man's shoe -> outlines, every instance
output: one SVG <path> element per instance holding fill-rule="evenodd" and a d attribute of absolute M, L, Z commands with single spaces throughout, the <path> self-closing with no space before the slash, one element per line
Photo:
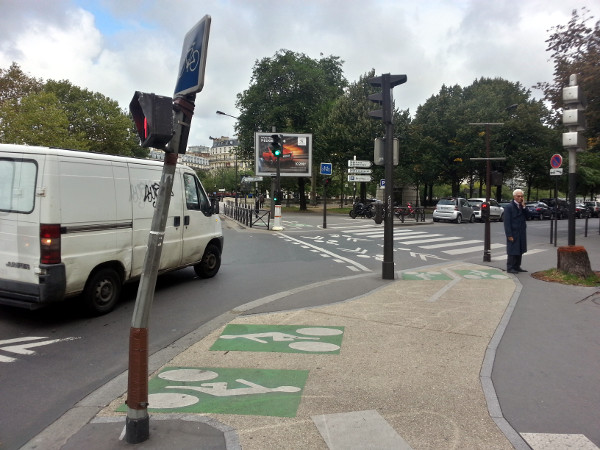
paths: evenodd
<path fill-rule="evenodd" d="M 520 268 L 519 268 L 515 270 L 517 270 L 517 272 L 528 272 L 527 270 Z"/>
<path fill-rule="evenodd" d="M 507 270 L 507 273 L 516 274 L 520 273 L 518 272 L 520 271 L 516 270 L 510 269 L 512 270 Z"/>

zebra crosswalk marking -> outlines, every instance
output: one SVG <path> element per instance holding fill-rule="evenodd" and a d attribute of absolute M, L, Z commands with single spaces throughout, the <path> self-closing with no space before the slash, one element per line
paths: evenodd
<path fill-rule="evenodd" d="M 419 248 L 426 249 L 434 249 L 448 247 L 452 246 L 467 245 L 480 243 L 484 242 L 481 240 L 471 240 L 467 241 L 455 242 L 450 242 L 442 244 L 436 244 L 421 246 L 419 246 Z M 459 239 L 461 238 L 457 238 L 455 239 Z"/>
<path fill-rule="evenodd" d="M 474 252 L 481 250 L 482 252 L 483 248 L 483 244 L 479 246 L 459 249 L 447 250 L 443 251 L 443 253 L 450 255 L 457 255 Z M 492 249 L 499 248 L 503 248 L 506 246 L 503 244 L 491 244 L 490 248 Z"/>

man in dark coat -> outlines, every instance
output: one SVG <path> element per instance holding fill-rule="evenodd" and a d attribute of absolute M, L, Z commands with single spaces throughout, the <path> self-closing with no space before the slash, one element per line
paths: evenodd
<path fill-rule="evenodd" d="M 516 189 L 513 193 L 513 201 L 504 208 L 504 226 L 507 239 L 507 272 L 515 274 L 521 272 L 528 272 L 521 267 L 522 254 L 527 251 L 526 225 L 526 221 L 529 216 L 529 212 L 525 206 L 524 195 L 522 189 Z"/>

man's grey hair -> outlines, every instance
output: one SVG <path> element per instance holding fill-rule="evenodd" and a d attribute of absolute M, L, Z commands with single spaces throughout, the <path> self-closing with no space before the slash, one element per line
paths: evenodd
<path fill-rule="evenodd" d="M 520 194 L 524 195 L 524 194 L 523 190 L 519 189 L 515 189 L 513 192 L 513 197 L 518 194 Z"/>

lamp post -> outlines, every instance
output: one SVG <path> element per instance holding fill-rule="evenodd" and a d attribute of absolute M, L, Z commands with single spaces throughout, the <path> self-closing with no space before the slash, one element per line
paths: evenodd
<path fill-rule="evenodd" d="M 235 203 L 237 207 L 238 201 L 238 191 L 237 187 L 238 179 L 238 167 L 237 152 L 235 152 L 235 181 L 236 185 L 235 188 L 236 192 L 235 197 Z M 221 115 L 226 116 L 239 120 L 239 117 L 238 117 L 231 115 L 217 109 L 216 113 L 217 115 Z"/>
<path fill-rule="evenodd" d="M 495 123 L 488 122 L 484 123 L 469 123 L 469 125 L 481 126 L 481 125 L 485 126 L 486 146 L 486 158 L 470 158 L 471 161 L 484 160 L 486 161 L 486 203 L 489 203 L 491 194 L 491 187 L 490 183 L 491 175 L 491 160 L 503 160 L 506 158 L 490 158 L 490 126 L 502 126 L 504 123 Z M 491 239 L 490 234 L 491 234 L 490 227 L 490 218 L 488 215 L 485 219 L 484 242 L 484 247 L 483 262 L 490 262 L 491 258 L 490 243 Z"/>

